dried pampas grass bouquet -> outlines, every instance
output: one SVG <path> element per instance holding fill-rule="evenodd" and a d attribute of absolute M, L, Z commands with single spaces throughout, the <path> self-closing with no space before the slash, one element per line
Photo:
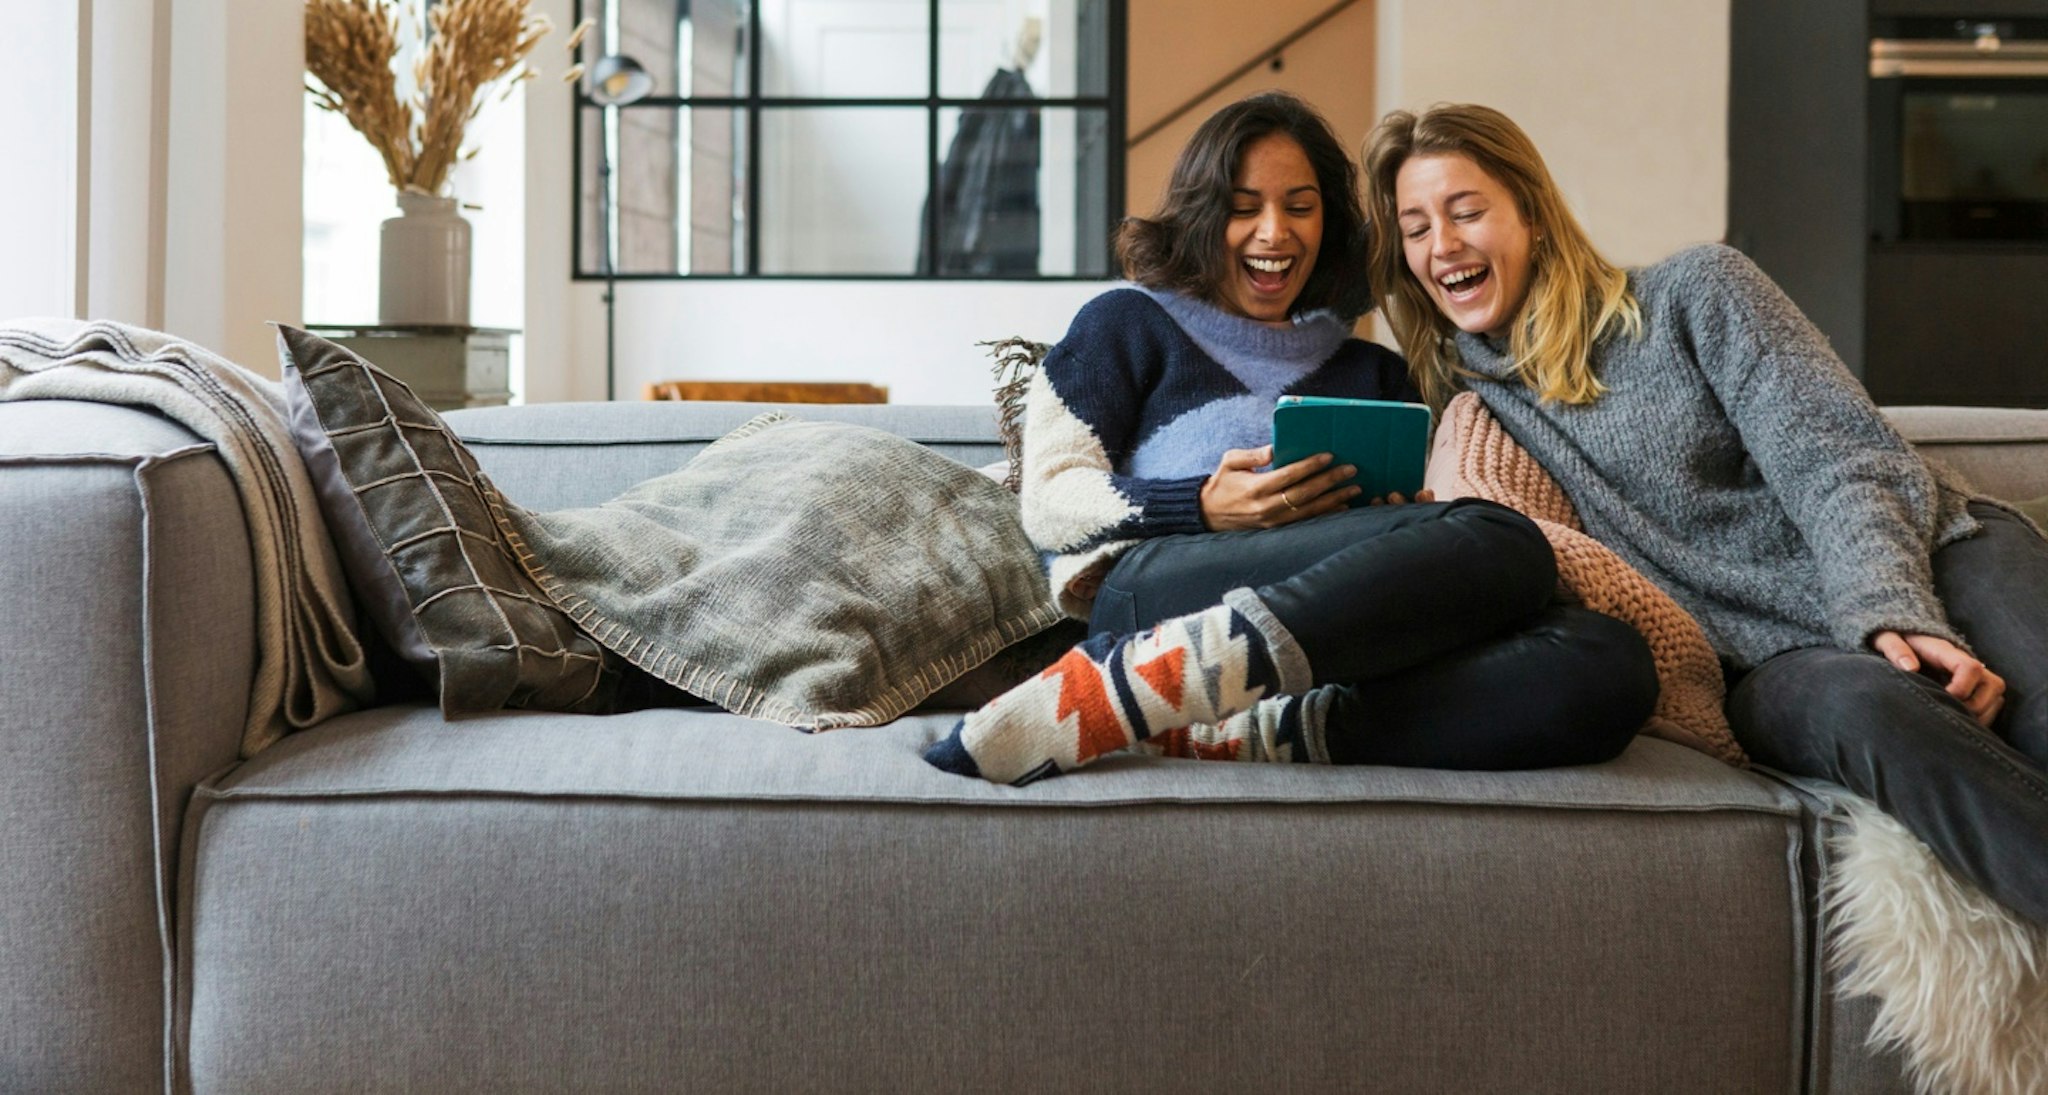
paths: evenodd
<path fill-rule="evenodd" d="M 341 114 L 380 153 L 392 185 L 402 191 L 441 196 L 454 166 L 477 151 L 462 148 L 464 128 L 494 95 L 501 98 L 535 74 L 524 60 L 553 26 L 545 16 L 529 11 L 529 0 L 434 0 L 423 11 L 424 0 L 305 0 L 305 28 L 308 89 L 318 107 Z M 399 92 L 397 62 L 408 31 L 417 52 L 410 95 Z"/>

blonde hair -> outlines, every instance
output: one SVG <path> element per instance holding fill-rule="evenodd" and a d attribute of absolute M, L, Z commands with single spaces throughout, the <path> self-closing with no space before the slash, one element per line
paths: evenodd
<path fill-rule="evenodd" d="M 1541 398 L 1571 404 L 1590 403 L 1606 390 L 1591 365 L 1592 347 L 1617 330 L 1636 338 L 1642 331 L 1641 311 L 1622 270 L 1602 258 L 1570 211 L 1533 142 L 1513 121 L 1492 108 L 1468 104 L 1440 104 L 1418 115 L 1399 110 L 1384 117 L 1368 139 L 1364 153 L 1367 215 L 1373 226 L 1370 266 L 1386 315 L 1426 401 L 1440 409 L 1456 391 L 1463 371 L 1455 344 L 1456 329 L 1407 266 L 1397 217 L 1396 180 L 1403 165 L 1414 155 L 1464 155 L 1509 192 L 1535 236 L 1528 296 L 1510 325 L 1509 350 L 1514 369 Z"/>

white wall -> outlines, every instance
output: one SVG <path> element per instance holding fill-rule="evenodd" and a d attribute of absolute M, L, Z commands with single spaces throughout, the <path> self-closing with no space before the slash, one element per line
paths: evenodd
<path fill-rule="evenodd" d="M 618 394 L 636 399 L 644 382 L 667 379 L 857 381 L 888 386 L 892 403 L 988 403 L 992 387 L 987 350 L 976 343 L 1019 335 L 1050 343 L 1063 335 L 1076 310 L 1104 287 L 1097 282 L 750 282 L 737 280 L 693 283 L 621 282 L 618 295 Z M 602 389 L 603 319 L 598 286 L 579 296 L 580 354 L 597 362 L 596 389 Z"/>
<path fill-rule="evenodd" d="M 1556 0 L 1536 6 L 1520 0 L 1466 0 L 1451 5 L 1427 0 L 1378 0 L 1380 63 L 1376 90 L 1380 110 L 1419 109 L 1443 101 L 1482 103 L 1504 111 L 1530 133 L 1581 221 L 1611 260 L 1630 265 L 1653 261 L 1686 244 L 1721 238 L 1726 229 L 1729 0 Z"/>
<path fill-rule="evenodd" d="M 277 368 L 268 319 L 297 322 L 300 271 L 299 158 L 302 75 L 299 4 L 212 0 L 167 0 L 40 0 L 19 6 L 0 51 L 0 137 L 15 154 L 0 185 L 0 318 L 37 314 L 100 318 L 169 330 L 274 377 Z"/>
<path fill-rule="evenodd" d="M 167 185 L 165 328 L 265 375 L 278 376 L 274 335 L 266 322 L 302 323 L 301 195 L 304 77 L 302 7 L 297 3 L 239 0 L 178 0 L 173 9 Z"/>
<path fill-rule="evenodd" d="M 85 308 L 82 256 L 86 239 L 80 192 L 90 146 L 83 110 L 86 104 L 80 44 L 89 42 L 89 9 L 76 0 L 47 0 L 13 9 L 8 33 L 0 36 L 0 136 L 10 150 L 10 167 L 0 171 L 0 319 L 36 315 L 77 315 Z"/>
<path fill-rule="evenodd" d="M 575 199 L 571 179 L 573 91 L 557 79 L 569 62 L 561 46 L 574 22 L 575 0 L 532 0 L 532 10 L 549 18 L 558 30 L 536 50 L 536 65 L 545 75 L 530 84 L 523 103 L 526 122 L 524 196 L 525 201 L 524 336 L 523 396 L 528 403 L 602 398 L 603 370 L 601 345 L 593 376 L 590 360 L 578 356 L 574 345 L 580 309 L 574 303 L 571 280 L 571 215 Z"/>
<path fill-rule="evenodd" d="M 88 225 L 85 315 L 155 328 L 165 326 L 166 254 L 166 178 L 168 163 L 170 0 L 91 0 L 92 24 L 89 165 L 87 190 Z"/>

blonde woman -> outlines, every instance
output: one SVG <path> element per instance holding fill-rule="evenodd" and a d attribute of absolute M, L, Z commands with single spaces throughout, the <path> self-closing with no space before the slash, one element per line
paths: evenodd
<path fill-rule="evenodd" d="M 1832 780 L 1874 800 L 1928 842 L 1949 865 L 2033 921 L 2048 923 L 2048 547 L 2023 521 L 1939 479 L 1894 430 L 1797 307 L 1741 253 L 1719 245 L 1696 246 L 1642 269 L 1620 270 L 1599 255 L 1569 211 L 1534 144 L 1508 117 L 1482 106 L 1448 105 L 1383 118 L 1365 149 L 1368 215 L 1375 227 L 1371 274 L 1419 388 L 1434 405 L 1468 388 L 1564 489 L 1589 532 L 1659 585 L 1699 621 L 1728 671 L 1730 724 L 1752 757 L 1780 770 Z"/>

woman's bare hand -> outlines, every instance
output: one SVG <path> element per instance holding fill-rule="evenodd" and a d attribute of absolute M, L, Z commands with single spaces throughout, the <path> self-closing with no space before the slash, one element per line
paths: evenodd
<path fill-rule="evenodd" d="M 1390 492 L 1386 497 L 1374 497 L 1369 501 L 1368 505 L 1399 504 L 1407 504 L 1410 500 L 1399 492 Z M 1418 491 L 1415 497 L 1412 501 L 1416 503 L 1426 503 L 1435 501 L 1434 492 L 1427 487 Z"/>
<path fill-rule="evenodd" d="M 1945 639 L 1929 635 L 1883 631 L 1871 638 L 1871 646 L 1896 667 L 1907 672 L 1921 672 L 1938 681 L 1944 681 L 1947 693 L 1961 703 L 1976 721 L 1989 728 L 2002 707 L 2006 685 L 2004 679 L 1979 660 Z"/>
<path fill-rule="evenodd" d="M 1357 473 L 1354 466 L 1329 467 L 1333 457 L 1325 452 L 1267 472 L 1257 471 L 1272 460 L 1271 446 L 1254 449 L 1226 450 L 1216 471 L 1202 487 L 1200 501 L 1204 524 L 1213 531 L 1271 528 L 1340 510 L 1361 492 L 1358 487 L 1346 483 Z"/>

